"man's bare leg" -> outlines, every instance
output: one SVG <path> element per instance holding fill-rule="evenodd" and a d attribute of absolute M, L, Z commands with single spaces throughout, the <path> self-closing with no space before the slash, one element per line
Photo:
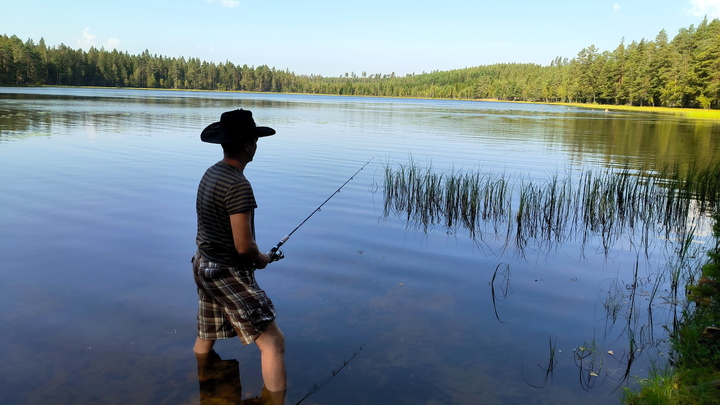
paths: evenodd
<path fill-rule="evenodd" d="M 202 339 L 198 337 L 196 340 L 193 350 L 196 355 L 200 355 L 207 354 L 211 352 L 215 344 L 215 340 L 210 340 Z"/>
<path fill-rule="evenodd" d="M 202 339 L 198 337 L 195 344 L 193 349 L 196 359 L 198 363 L 198 376 L 200 381 L 204 381 L 208 378 L 207 373 L 208 368 L 211 366 L 210 355 L 214 346 L 215 341 Z"/>
<path fill-rule="evenodd" d="M 261 358 L 262 374 L 265 387 L 274 397 L 283 396 L 277 400 L 273 402 L 279 404 L 284 403 L 284 396 L 287 386 L 287 380 L 284 359 L 284 335 L 274 320 L 259 337 L 255 341 L 261 353 Z"/>

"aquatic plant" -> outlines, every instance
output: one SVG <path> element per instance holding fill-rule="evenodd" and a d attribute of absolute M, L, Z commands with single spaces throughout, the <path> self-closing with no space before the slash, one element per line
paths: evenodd
<path fill-rule="evenodd" d="M 607 374 L 603 372 L 604 362 L 602 353 L 599 349 L 595 341 L 585 343 L 573 350 L 573 356 L 576 366 L 578 367 L 581 387 L 587 392 L 596 387 L 596 384 L 602 384 L 607 378 Z"/>
<path fill-rule="evenodd" d="M 688 298 L 700 306 L 708 308 L 716 307 L 720 308 L 720 216 L 717 216 L 713 229 L 714 236 L 716 237 L 716 247 L 707 253 L 709 260 L 705 263 L 701 269 L 701 275 L 696 284 L 688 286 Z M 720 313 L 720 310 L 715 311 Z"/>
<path fill-rule="evenodd" d="M 545 247 L 571 240 L 578 240 L 583 246 L 596 237 L 601 248 L 607 252 L 621 237 L 630 237 L 632 243 L 641 250 L 649 247 L 651 235 L 661 232 L 666 239 L 682 237 L 691 223 L 703 217 L 708 210 L 717 208 L 720 191 L 720 162 L 706 167 L 670 165 L 653 168 L 632 169 L 627 165 L 620 169 L 610 168 L 577 172 L 566 171 L 564 178 L 557 174 L 548 175 L 546 180 L 523 178 L 514 179 L 503 173 L 498 174 L 460 171 L 435 172 L 430 164 L 421 168 L 411 159 L 408 163 L 395 166 L 386 163 L 384 183 L 384 215 L 402 215 L 408 222 L 426 231 L 439 225 L 451 230 L 466 228 L 471 237 L 482 239 L 490 235 L 505 240 L 506 245 L 523 249 L 530 246 Z"/>
<path fill-rule="evenodd" d="M 701 276 L 696 283 L 688 283 L 688 300 L 683 308 L 683 321 L 677 321 L 670 332 L 673 353 L 671 362 L 662 367 L 654 365 L 647 379 L 640 380 L 640 389 L 636 391 L 625 388 L 623 402 L 627 404 L 720 404 L 720 345 L 717 334 L 717 328 L 708 328 L 709 325 L 717 325 L 720 320 L 720 307 L 718 287 L 718 276 L 720 276 L 720 215 L 715 214 L 713 230 L 714 243 L 706 253 L 709 260 L 701 267 Z M 677 251 L 681 263 L 688 254 L 685 243 L 682 248 Z"/>
<path fill-rule="evenodd" d="M 707 166 L 674 164 L 637 168 L 627 166 L 547 174 L 544 178 L 512 177 L 504 173 L 465 172 L 457 170 L 437 173 L 431 165 L 419 166 L 411 159 L 407 164 L 385 165 L 384 194 L 384 214 L 403 217 L 408 224 L 428 232 L 437 226 L 453 233 L 462 228 L 467 229 L 470 237 L 478 241 L 494 238 L 506 248 L 514 248 L 522 254 L 528 248 L 547 251 L 566 242 L 577 242 L 583 248 L 589 244 L 607 255 L 618 244 L 636 252 L 635 264 L 627 274 L 629 281 L 612 280 L 601 303 L 605 311 L 605 338 L 617 323 L 627 340 L 627 352 L 615 360 L 624 364 L 621 369 L 614 369 L 612 377 L 603 369 L 603 352 L 594 339 L 581 345 L 573 353 L 583 389 L 589 390 L 609 379 L 619 387 L 630 379 L 632 365 L 646 348 L 654 348 L 680 328 L 683 318 L 691 312 L 683 296 L 687 285 L 694 300 L 709 307 L 720 308 L 720 268 L 706 265 L 699 280 L 697 271 L 698 231 L 707 229 L 710 213 L 717 210 L 720 191 L 720 162 Z M 509 286 L 509 265 L 497 265 L 489 283 L 496 317 L 501 322 L 497 309 L 497 299 L 505 297 Z M 665 244 L 663 268 L 651 274 L 641 274 L 642 257 L 657 254 L 656 243 Z M 551 354 L 543 387 L 551 377 L 555 362 L 552 340 Z M 659 308 L 663 321 L 662 336 L 656 334 L 654 318 Z"/>
<path fill-rule="evenodd" d="M 533 384 L 527 381 L 527 380 L 523 372 L 523 378 L 528 385 L 535 388 L 544 388 L 547 384 L 549 380 L 552 385 L 553 373 L 555 368 L 559 362 L 556 358 L 557 348 L 557 341 L 553 341 L 552 336 L 549 339 L 549 357 L 547 365 L 544 367 L 538 363 L 537 365 L 544 373 L 544 378 L 542 384 Z"/>
<path fill-rule="evenodd" d="M 510 267 L 506 264 L 498 264 L 494 272 L 490 282 L 492 303 L 496 318 L 499 322 L 504 323 L 500 318 L 497 307 L 497 302 L 505 299 L 510 295 L 512 291 L 510 283 Z M 497 292 L 496 289 L 496 278 L 497 280 Z"/>

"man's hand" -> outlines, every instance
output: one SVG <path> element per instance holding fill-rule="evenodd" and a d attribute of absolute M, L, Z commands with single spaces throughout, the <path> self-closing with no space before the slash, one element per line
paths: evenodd
<path fill-rule="evenodd" d="M 255 262 L 255 267 L 258 269 L 264 269 L 271 260 L 270 256 L 266 254 L 262 253 L 259 253 L 258 258 Z"/>

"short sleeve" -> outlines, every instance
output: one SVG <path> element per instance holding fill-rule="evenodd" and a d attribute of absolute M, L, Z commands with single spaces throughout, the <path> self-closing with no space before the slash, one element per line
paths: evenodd
<path fill-rule="evenodd" d="M 257 206 L 252 188 L 250 184 L 245 178 L 236 182 L 228 188 L 225 198 L 225 206 L 229 215 L 237 214 L 241 212 L 251 210 L 257 208 Z"/>

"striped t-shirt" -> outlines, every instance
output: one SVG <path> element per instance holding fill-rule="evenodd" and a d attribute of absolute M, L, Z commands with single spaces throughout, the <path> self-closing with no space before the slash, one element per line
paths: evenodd
<path fill-rule="evenodd" d="M 251 230 L 254 239 L 255 235 L 254 222 L 254 210 L 257 206 L 252 189 L 250 184 L 239 169 L 221 161 L 212 166 L 206 171 L 199 184 L 196 203 L 197 221 L 197 229 L 196 244 L 201 255 L 210 261 L 230 266 L 237 266 L 245 264 L 235 249 L 230 221 L 230 215 L 250 210 Z"/>

